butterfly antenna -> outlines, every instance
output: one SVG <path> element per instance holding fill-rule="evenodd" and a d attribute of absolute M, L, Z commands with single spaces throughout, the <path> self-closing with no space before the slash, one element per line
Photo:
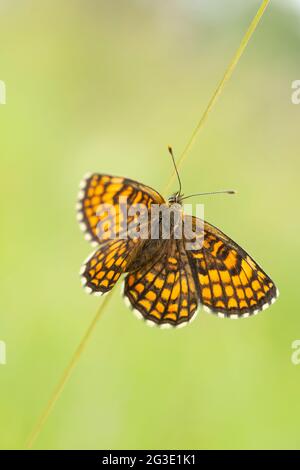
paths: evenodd
<path fill-rule="evenodd" d="M 193 195 L 186 196 L 180 199 L 183 200 L 191 197 L 200 196 L 208 195 L 223 194 L 235 194 L 238 192 L 234 190 L 221 190 L 223 191 L 208 192 L 192 194 Z"/>
<path fill-rule="evenodd" d="M 179 189 L 178 193 L 181 194 L 181 191 L 182 187 L 180 178 L 179 173 L 177 168 L 176 163 L 174 156 L 172 147 L 170 146 L 168 146 L 168 150 L 172 158 L 173 163 L 178 180 L 179 184 Z"/>

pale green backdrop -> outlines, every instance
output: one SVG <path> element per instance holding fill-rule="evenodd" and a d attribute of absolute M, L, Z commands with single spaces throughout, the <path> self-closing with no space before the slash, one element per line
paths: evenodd
<path fill-rule="evenodd" d="M 0 365 L 0 448 L 21 448 L 102 299 L 87 296 L 80 286 L 78 270 L 91 249 L 78 229 L 74 209 L 78 184 L 85 171 L 95 171 L 127 176 L 163 190 L 172 170 L 166 147 L 171 143 L 179 156 L 260 2 L 253 0 L 247 2 L 210 0 L 132 0 L 122 1 L 62 0 L 0 1 L 0 77 L 7 85 L 6 105 L 0 105 L 1 209 L 1 260 L 0 339 L 7 344 L 7 365 Z M 74 449 L 293 448 L 300 448 L 300 366 L 291 364 L 291 342 L 300 338 L 299 276 L 299 135 L 300 107 L 291 103 L 291 82 L 300 78 L 300 2 L 272 1 L 236 71 L 180 173 L 186 193 L 230 188 L 238 189 L 237 197 L 219 196 L 204 200 L 206 217 L 249 251 L 278 284 L 281 296 L 273 307 L 256 317 L 239 321 L 222 320 L 203 313 L 186 329 L 171 331 L 152 330 L 137 320 L 123 304 L 118 287 L 74 373 L 36 443 L 35 449 Z"/>

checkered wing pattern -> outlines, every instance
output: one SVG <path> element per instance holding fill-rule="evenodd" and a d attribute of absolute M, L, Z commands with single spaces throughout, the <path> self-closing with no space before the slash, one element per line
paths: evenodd
<path fill-rule="evenodd" d="M 188 254 L 199 294 L 200 302 L 204 305 L 204 309 L 223 317 L 237 318 L 250 316 L 266 308 L 275 301 L 278 292 L 272 280 L 247 253 L 227 236 L 218 229 L 205 221 L 204 226 L 204 240 L 202 249 L 187 252 Z"/>
<path fill-rule="evenodd" d="M 161 195 L 153 189 L 131 179 L 101 174 L 89 174 L 81 181 L 77 207 L 77 217 L 86 239 L 92 242 L 93 246 L 97 246 L 100 242 L 114 238 L 122 238 L 122 230 L 125 216 L 120 205 L 120 201 L 125 202 L 127 207 L 139 204 L 142 204 L 149 208 L 153 203 L 160 204 L 165 202 Z M 133 218 L 128 217 L 126 221 L 127 226 L 131 222 Z"/>
<path fill-rule="evenodd" d="M 197 292 L 190 264 L 182 240 L 162 240 L 160 254 L 151 264 L 149 263 L 130 273 L 125 277 L 124 295 L 125 299 L 129 305 L 139 317 L 143 318 L 151 325 L 156 324 L 162 327 L 179 326 L 183 326 L 194 318 L 198 305 Z"/>
<path fill-rule="evenodd" d="M 106 293 L 112 289 L 122 274 L 128 270 L 129 263 L 136 257 L 137 253 L 141 248 L 143 242 L 137 239 L 129 240 L 121 240 L 117 239 L 104 242 L 101 243 L 96 250 L 86 261 L 83 265 L 80 272 L 83 286 L 85 287 L 86 292 L 96 295 L 101 295 Z"/>

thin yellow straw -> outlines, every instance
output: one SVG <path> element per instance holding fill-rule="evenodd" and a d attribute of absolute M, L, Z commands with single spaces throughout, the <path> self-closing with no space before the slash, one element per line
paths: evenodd
<path fill-rule="evenodd" d="M 228 66 L 222 79 L 218 85 L 197 125 L 188 142 L 177 162 L 177 170 L 181 167 L 184 161 L 191 149 L 200 131 L 204 125 L 218 98 L 227 83 L 231 77 L 245 49 L 258 25 L 270 1 L 271 0 L 264 0 L 257 12 L 244 36 L 237 50 Z M 166 187 L 166 192 L 168 191 L 176 175 L 175 169 L 170 178 Z"/>
<path fill-rule="evenodd" d="M 112 295 L 108 294 L 100 306 L 97 312 L 70 361 L 45 408 L 34 428 L 27 442 L 26 448 L 31 449 L 35 441 L 44 427 L 45 423 L 51 412 L 56 402 L 60 396 L 73 370 L 77 364 L 91 336 L 102 313 Z M 264 0 L 261 5 L 242 40 L 240 45 L 225 73 L 223 78 L 218 86 L 191 137 L 177 163 L 177 168 L 181 167 L 183 162 L 191 148 L 208 116 L 216 102 L 224 87 L 230 78 L 237 64 L 252 36 L 270 1 L 271 0 Z M 175 175 L 174 171 L 166 187 L 166 191 L 171 184 Z"/>
<path fill-rule="evenodd" d="M 70 377 L 73 370 L 77 364 L 92 334 L 101 315 L 111 296 L 108 293 L 105 297 L 102 303 L 98 309 L 96 314 L 85 333 L 82 339 L 74 353 L 70 362 L 66 368 L 62 376 L 45 408 L 28 439 L 26 447 L 27 449 L 31 449 L 36 439 L 40 433 L 49 415 L 55 404 L 62 392 L 67 382 Z"/>

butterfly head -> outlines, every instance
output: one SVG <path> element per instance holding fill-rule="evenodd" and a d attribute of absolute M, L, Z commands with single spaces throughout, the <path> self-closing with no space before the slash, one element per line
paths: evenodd
<path fill-rule="evenodd" d="M 183 199 L 183 194 L 180 193 L 180 191 L 178 191 L 169 196 L 168 201 L 169 205 L 176 204 L 180 204 L 181 206 L 182 197 Z"/>

